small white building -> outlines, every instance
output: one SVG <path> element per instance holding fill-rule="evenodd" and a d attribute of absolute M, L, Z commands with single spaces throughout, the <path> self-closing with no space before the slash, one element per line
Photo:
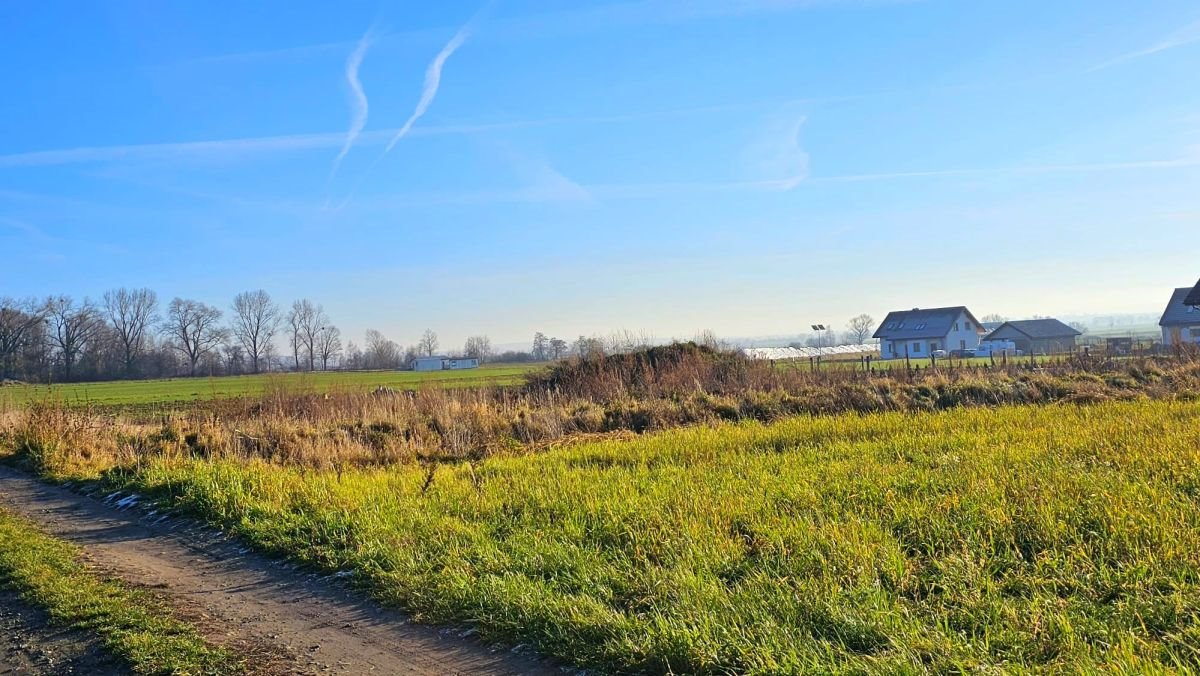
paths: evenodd
<path fill-rule="evenodd" d="M 415 371 L 456 370 L 476 368 L 481 364 L 478 358 L 463 357 L 433 356 L 422 356 L 414 359 L 411 363 L 411 367 Z"/>
<path fill-rule="evenodd" d="M 1159 323 L 1162 330 L 1163 344 L 1169 347 L 1182 344 L 1200 344 L 1200 282 L 1195 288 L 1189 287 L 1175 289 Z"/>
<path fill-rule="evenodd" d="M 977 348 L 984 331 L 982 325 L 965 306 L 928 309 L 915 308 L 907 311 L 895 311 L 888 314 L 873 335 L 880 340 L 880 355 L 881 359 L 928 358 L 935 351 L 973 350 Z"/>

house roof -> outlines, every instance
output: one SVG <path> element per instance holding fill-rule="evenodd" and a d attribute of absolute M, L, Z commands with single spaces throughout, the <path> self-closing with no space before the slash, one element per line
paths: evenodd
<path fill-rule="evenodd" d="M 913 310 L 889 312 L 872 337 L 893 340 L 898 340 L 945 337 L 952 329 L 954 323 L 964 312 L 979 330 L 981 324 L 965 306 L 947 307 L 926 309 L 914 308 Z"/>
<path fill-rule="evenodd" d="M 1200 325 L 1200 310 L 1185 303 L 1194 289 L 1187 287 L 1175 289 L 1167 306 L 1159 322 L 1159 326 L 1185 326 Z"/>
<path fill-rule="evenodd" d="M 452 358 L 444 355 L 422 355 L 414 358 L 414 361 L 421 360 L 445 360 Z"/>
<path fill-rule="evenodd" d="M 1075 337 L 1082 333 L 1059 320 L 1051 318 L 1042 319 L 1007 321 L 987 335 L 983 340 L 1002 340 L 1015 334 L 1033 340 Z"/>
<path fill-rule="evenodd" d="M 1196 306 L 1200 306 L 1200 281 L 1198 281 L 1196 285 L 1186 297 L 1183 302 L 1186 305 L 1195 307 Z"/>

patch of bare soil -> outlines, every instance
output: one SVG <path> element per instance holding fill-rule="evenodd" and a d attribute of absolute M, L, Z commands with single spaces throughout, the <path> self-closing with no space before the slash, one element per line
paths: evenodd
<path fill-rule="evenodd" d="M 45 613 L 23 603 L 15 592 L 0 591 L 0 675 L 63 675 L 116 676 L 128 672 L 121 663 L 106 654 L 96 640 L 83 631 L 58 628 L 51 625 Z"/>

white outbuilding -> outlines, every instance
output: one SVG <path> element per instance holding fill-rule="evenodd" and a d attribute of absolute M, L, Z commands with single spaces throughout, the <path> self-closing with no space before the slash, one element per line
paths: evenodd
<path fill-rule="evenodd" d="M 480 363 L 478 358 L 463 357 L 450 357 L 442 355 L 443 356 L 424 356 L 415 358 L 411 363 L 411 367 L 415 371 L 458 370 L 475 368 L 479 367 Z"/>

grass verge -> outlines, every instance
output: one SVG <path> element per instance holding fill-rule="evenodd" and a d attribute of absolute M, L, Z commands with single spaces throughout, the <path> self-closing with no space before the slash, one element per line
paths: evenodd
<path fill-rule="evenodd" d="M 428 621 L 473 625 L 488 639 L 524 644 L 586 667 L 621 673 L 933 673 L 995 671 L 1112 671 L 1138 673 L 1200 669 L 1200 403 L 1144 401 L 793 418 L 767 425 L 753 422 L 669 431 L 626 441 L 589 443 L 545 454 L 424 467 L 408 465 L 323 472 L 249 459 L 153 458 L 109 472 L 110 482 L 168 501 L 271 551 L 326 571 L 352 571 L 355 581 L 383 601 L 409 609 Z"/>
<path fill-rule="evenodd" d="M 114 581 L 98 578 L 80 562 L 80 551 L 73 545 L 44 534 L 26 521 L 0 508 L 0 586 L 15 590 L 25 602 L 44 609 L 55 623 L 90 632 L 98 636 L 107 650 L 125 661 L 135 674 L 219 675 L 243 673 L 242 662 L 228 651 L 208 645 L 190 625 L 173 618 L 169 609 L 149 595 Z"/>

